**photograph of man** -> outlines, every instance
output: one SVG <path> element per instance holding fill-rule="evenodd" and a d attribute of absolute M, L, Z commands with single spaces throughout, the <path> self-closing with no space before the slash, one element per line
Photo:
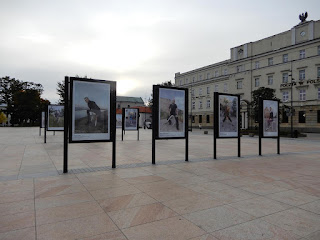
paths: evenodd
<path fill-rule="evenodd" d="M 184 137 L 185 113 L 185 90 L 180 90 L 164 88 L 160 88 L 159 91 L 159 137 Z"/>
<path fill-rule="evenodd" d="M 49 132 L 51 130 L 57 131 L 65 129 L 64 128 L 64 106 L 60 105 L 49 105 L 48 110 L 48 128 Z"/>
<path fill-rule="evenodd" d="M 100 109 L 97 104 L 93 101 L 90 101 L 88 97 L 83 98 L 88 105 L 89 110 L 87 110 L 87 125 L 92 124 L 94 124 L 94 126 L 97 126 L 97 123 L 100 116 Z"/>
<path fill-rule="evenodd" d="M 125 129 L 128 130 L 137 130 L 137 121 L 138 109 L 125 109 Z"/>
<path fill-rule="evenodd" d="M 175 99 L 173 99 L 171 104 L 169 106 L 169 113 L 170 113 L 167 120 L 168 120 L 169 125 L 172 125 L 172 120 L 173 120 L 176 126 L 176 129 L 179 130 L 179 126 L 178 113 L 178 108 L 176 104 L 175 103 Z"/>
<path fill-rule="evenodd" d="M 84 138 L 93 140 L 102 138 L 103 137 L 96 134 L 105 134 L 105 136 L 108 136 L 110 124 L 109 122 L 110 100 L 110 85 L 105 83 L 85 81 L 73 81 L 73 94 L 72 111 L 73 115 L 72 126 L 72 130 L 73 134 L 77 134 L 78 139 L 84 139 Z M 93 134 L 90 136 L 87 134 Z"/>
<path fill-rule="evenodd" d="M 236 137 L 238 134 L 238 96 L 219 95 L 219 128 L 220 136 L 231 137 Z"/>
<path fill-rule="evenodd" d="M 278 126 L 277 122 L 278 116 L 278 103 L 277 101 L 267 100 L 263 100 L 263 125 L 264 135 L 267 136 L 277 136 L 278 132 Z"/>

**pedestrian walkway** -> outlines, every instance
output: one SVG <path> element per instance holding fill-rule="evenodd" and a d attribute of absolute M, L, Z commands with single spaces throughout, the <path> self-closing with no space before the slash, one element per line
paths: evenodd
<path fill-rule="evenodd" d="M 276 139 L 263 139 L 263 156 L 258 157 L 258 138 L 242 137 L 242 158 L 237 157 L 237 145 L 235 139 L 218 139 L 218 160 L 212 160 L 212 135 L 205 135 L 198 131 L 190 133 L 190 162 L 184 162 L 184 140 L 169 140 L 157 141 L 156 165 L 151 165 L 151 130 L 140 130 L 140 141 L 136 140 L 136 132 L 127 132 L 122 143 L 120 133 L 117 134 L 117 169 L 99 170 L 92 172 L 59 175 L 62 165 L 62 133 L 58 131 L 54 137 L 50 131 L 46 145 L 40 136 L 37 128 L 0 128 L 0 239 L 97 239 L 137 240 L 164 239 L 216 240 L 235 239 L 287 239 L 316 240 L 320 239 L 320 141 L 312 139 L 281 139 L 281 155 L 276 154 Z M 69 169 L 85 169 L 111 166 L 111 143 L 92 143 L 88 144 L 69 144 Z"/>

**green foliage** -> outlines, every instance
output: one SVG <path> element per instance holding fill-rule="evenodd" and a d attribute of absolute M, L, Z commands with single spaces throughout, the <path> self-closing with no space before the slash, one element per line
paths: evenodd
<path fill-rule="evenodd" d="M 5 114 L 2 112 L 0 112 L 0 124 L 5 123 L 7 122 L 7 118 Z"/>
<path fill-rule="evenodd" d="M 0 78 L 0 103 L 4 103 L 7 105 L 6 114 L 11 114 L 11 124 L 21 124 L 27 122 L 33 124 L 38 121 L 40 116 L 40 112 L 45 108 L 45 104 L 50 101 L 41 99 L 40 97 L 43 91 L 43 85 L 32 82 L 26 82 L 15 79 L 7 76 Z"/>
<path fill-rule="evenodd" d="M 275 89 L 261 87 L 252 92 L 252 96 L 251 109 L 252 107 L 251 116 L 256 120 L 258 120 L 259 108 L 259 98 L 268 99 L 277 99 L 275 96 Z"/>

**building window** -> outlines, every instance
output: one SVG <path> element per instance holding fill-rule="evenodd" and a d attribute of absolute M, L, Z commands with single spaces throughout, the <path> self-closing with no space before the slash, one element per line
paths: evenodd
<path fill-rule="evenodd" d="M 283 57 L 283 63 L 287 63 L 288 61 L 288 54 L 284 54 Z"/>
<path fill-rule="evenodd" d="M 128 108 L 130 108 L 130 105 L 128 105 Z"/>
<path fill-rule="evenodd" d="M 206 123 L 210 123 L 210 115 L 206 115 Z"/>
<path fill-rule="evenodd" d="M 224 92 L 228 92 L 228 84 L 226 83 L 224 83 Z"/>
<path fill-rule="evenodd" d="M 219 72 L 217 71 L 215 71 L 215 77 L 218 77 L 219 76 Z"/>
<path fill-rule="evenodd" d="M 210 73 L 207 73 L 207 79 L 211 78 L 210 77 Z"/>
<path fill-rule="evenodd" d="M 219 86 L 220 85 L 216 84 L 214 90 L 214 92 L 218 92 L 219 90 Z"/>
<path fill-rule="evenodd" d="M 320 78 L 320 67 L 318 67 L 317 70 L 317 78 Z"/>
<path fill-rule="evenodd" d="M 199 115 L 199 123 L 202 123 L 202 115 Z"/>
<path fill-rule="evenodd" d="M 228 73 L 227 69 L 224 69 L 224 75 L 227 75 Z"/>
<path fill-rule="evenodd" d="M 283 102 L 287 102 L 289 99 L 289 92 L 287 91 L 283 92 L 282 93 L 283 97 L 282 98 Z"/>
<path fill-rule="evenodd" d="M 202 94 L 202 88 L 199 88 L 199 96 L 203 95 Z"/>
<path fill-rule="evenodd" d="M 320 46 L 318 46 L 318 55 L 320 55 Z"/>
<path fill-rule="evenodd" d="M 208 85 L 207 90 L 207 94 L 210 94 L 210 87 Z"/>
<path fill-rule="evenodd" d="M 305 123 L 306 121 L 306 112 L 304 111 L 299 111 L 299 123 Z"/>
<path fill-rule="evenodd" d="M 182 80 L 180 80 L 180 87 L 182 84 Z"/>
<path fill-rule="evenodd" d="M 317 123 L 320 123 L 320 110 L 317 110 Z"/>
<path fill-rule="evenodd" d="M 188 84 L 188 78 L 186 78 L 185 83 Z"/>
<path fill-rule="evenodd" d="M 118 109 L 122 108 L 121 107 L 119 103 L 118 105 Z"/>
<path fill-rule="evenodd" d="M 207 108 L 210 108 L 211 106 L 211 101 L 209 100 L 207 100 Z"/>
<path fill-rule="evenodd" d="M 191 96 L 194 96 L 194 89 L 192 89 L 191 92 Z"/>
<path fill-rule="evenodd" d="M 199 101 L 199 109 L 202 109 L 202 101 Z"/>
<path fill-rule="evenodd" d="M 259 65 L 260 65 L 259 61 L 256 61 L 255 64 L 255 69 L 259 69 Z"/>
<path fill-rule="evenodd" d="M 283 73 L 282 76 L 282 82 L 284 83 L 288 83 L 288 73 Z"/>
<path fill-rule="evenodd" d="M 299 100 L 301 101 L 305 101 L 306 99 L 306 90 L 305 89 L 301 89 L 299 92 Z"/>
<path fill-rule="evenodd" d="M 192 102 L 192 109 L 195 109 L 195 102 Z"/>
<path fill-rule="evenodd" d="M 242 66 L 240 65 L 236 67 L 237 71 L 237 72 L 241 72 L 242 68 Z"/>
<path fill-rule="evenodd" d="M 268 58 L 268 66 L 274 65 L 273 64 L 273 58 Z"/>
<path fill-rule="evenodd" d="M 196 116 L 192 115 L 192 123 L 195 123 L 195 117 Z"/>
<path fill-rule="evenodd" d="M 193 82 L 195 82 L 195 77 L 193 77 Z"/>
<path fill-rule="evenodd" d="M 318 100 L 320 100 L 320 88 L 318 88 Z"/>
<path fill-rule="evenodd" d="M 237 89 L 242 89 L 242 81 L 238 81 L 237 84 Z"/>
<path fill-rule="evenodd" d="M 299 54 L 300 58 L 301 59 L 305 58 L 305 50 L 300 50 L 300 56 Z"/>
<path fill-rule="evenodd" d="M 299 70 L 299 80 L 305 80 L 305 70 Z"/>
<path fill-rule="evenodd" d="M 202 75 L 199 75 L 199 80 L 202 80 Z"/>
<path fill-rule="evenodd" d="M 255 87 L 259 87 L 259 78 L 255 78 Z"/>
<path fill-rule="evenodd" d="M 268 76 L 268 85 L 273 85 L 273 76 Z"/>

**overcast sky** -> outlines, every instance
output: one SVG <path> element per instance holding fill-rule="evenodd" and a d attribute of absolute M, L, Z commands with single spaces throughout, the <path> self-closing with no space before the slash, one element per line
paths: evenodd
<path fill-rule="evenodd" d="M 299 23 L 299 14 L 308 10 L 308 20 L 320 20 L 320 0 L 290 1 L 273 0 L 263 1 L 168 0 L 89 0 L 1 0 L 0 11 L 0 77 L 9 76 L 25 81 L 40 83 L 44 86 L 43 97 L 54 103 L 59 99 L 56 90 L 57 82 L 64 80 L 64 76 L 87 76 L 91 78 L 117 81 L 117 95 L 141 97 L 145 100 L 150 97 L 152 85 L 173 79 L 176 72 L 184 72 L 225 60 L 230 59 L 230 48 L 249 42 L 255 41 L 290 29 Z"/>

